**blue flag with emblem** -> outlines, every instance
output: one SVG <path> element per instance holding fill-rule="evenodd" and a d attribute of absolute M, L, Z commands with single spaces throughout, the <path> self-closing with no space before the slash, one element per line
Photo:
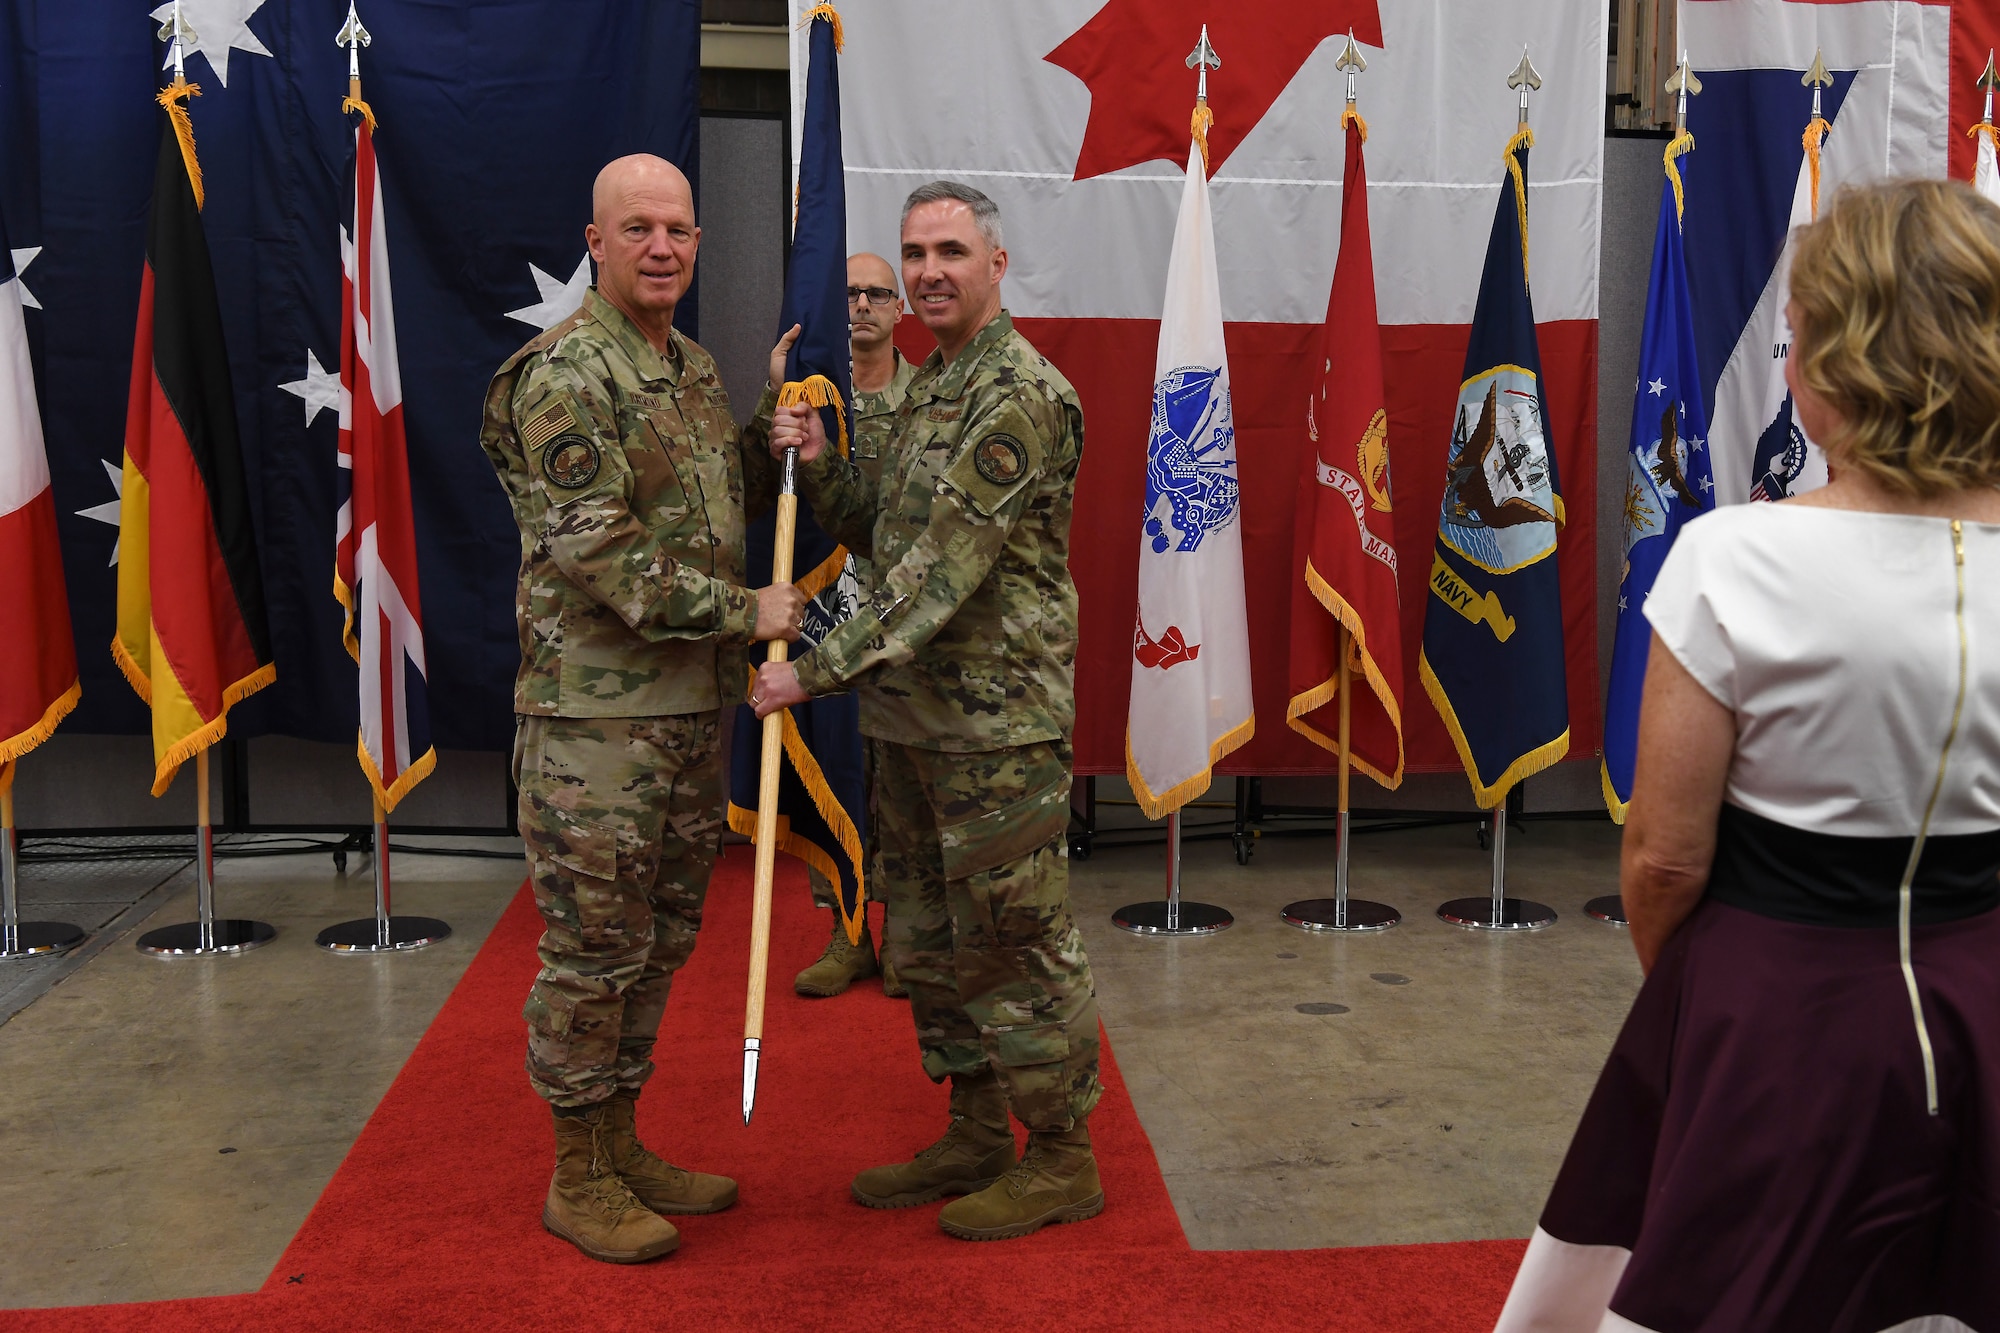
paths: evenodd
<path fill-rule="evenodd" d="M 1547 439 L 1547 415 L 1529 285 L 1526 172 L 1531 133 L 1523 126 L 1506 145 L 1506 172 L 1482 274 L 1448 454 L 1438 533 L 1429 577 L 1419 674 L 1450 733 L 1481 808 L 1498 805 L 1517 781 L 1562 759 L 1569 743 L 1563 624 L 1556 551 L 1564 514 L 1554 453 Z"/>
<path fill-rule="evenodd" d="M 788 356 L 784 400 L 804 401 L 819 406 L 829 440 L 844 451 L 848 448 L 851 391 L 846 278 L 845 202 L 838 87 L 839 18 L 829 3 L 808 10 L 810 59 L 798 175 L 797 205 L 780 327 L 802 329 Z M 865 786 L 857 697 L 845 693 L 790 708 L 783 725 L 787 762 L 780 773 L 778 847 L 803 861 L 836 888 L 841 918 L 853 943 L 864 925 L 865 891 L 862 844 Z M 794 582 L 809 599 L 793 658 L 808 651 L 859 608 L 860 591 L 849 553 L 822 529 L 801 499 L 793 555 Z M 755 835 L 762 727 L 748 704 L 738 706 L 734 730 L 729 823 L 739 833 Z M 775 516 L 767 515 L 750 525 L 746 565 L 753 583 L 767 583 L 773 563 Z"/>
<path fill-rule="evenodd" d="M 1707 446 L 1708 429 L 1683 248 L 1683 179 L 1694 138 L 1684 132 L 1667 147 L 1629 443 L 1629 474 L 1623 506 L 1625 556 L 1619 591 L 1619 610 L 1607 698 L 1602 775 L 1605 800 L 1614 820 L 1623 823 L 1632 791 L 1641 696 L 1652 637 L 1643 606 L 1669 550 L 1685 522 L 1714 506 L 1714 483 Z"/>

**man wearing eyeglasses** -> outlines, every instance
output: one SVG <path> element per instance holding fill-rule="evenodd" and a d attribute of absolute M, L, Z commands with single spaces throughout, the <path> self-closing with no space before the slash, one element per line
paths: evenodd
<path fill-rule="evenodd" d="M 887 260 L 862 251 L 847 260 L 847 292 L 853 397 L 851 408 L 853 462 L 874 482 L 879 482 L 883 458 L 908 386 L 916 372 L 895 347 L 892 334 L 906 307 L 896 289 L 896 277 Z M 821 957 L 795 976 L 795 991 L 802 996 L 822 998 L 841 995 L 855 983 L 878 973 L 877 956 L 865 924 L 859 943 L 850 943 L 838 912 L 834 912 L 829 940 Z M 864 600 L 873 592 L 873 565 L 865 555 L 852 554 L 853 569 Z M 830 882 L 815 869 L 810 875 L 815 905 L 832 911 L 835 900 Z M 879 965 L 884 995 L 905 999 L 908 993 L 885 956 Z"/>

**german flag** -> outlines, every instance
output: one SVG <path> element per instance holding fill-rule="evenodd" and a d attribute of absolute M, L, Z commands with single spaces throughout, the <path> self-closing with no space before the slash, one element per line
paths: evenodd
<path fill-rule="evenodd" d="M 167 112 L 158 160 L 136 330 L 123 466 L 117 628 L 111 651 L 130 682 L 152 709 L 156 770 L 153 795 L 164 794 L 180 764 L 221 738 L 230 706 L 276 679 L 214 277 L 200 219 L 202 186 L 185 100 L 199 89 L 178 79 L 158 97 Z"/>

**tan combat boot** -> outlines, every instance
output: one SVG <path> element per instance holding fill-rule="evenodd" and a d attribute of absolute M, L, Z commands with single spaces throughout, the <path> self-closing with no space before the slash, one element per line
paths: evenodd
<path fill-rule="evenodd" d="M 680 1244 L 677 1229 L 641 1204 L 611 1167 L 609 1108 L 600 1105 L 581 1116 L 554 1116 L 558 1163 L 545 1202 L 543 1224 L 549 1232 L 568 1241 L 592 1259 L 615 1263 L 637 1263 L 671 1253 Z"/>
<path fill-rule="evenodd" d="M 901 980 L 885 954 L 880 961 L 882 989 L 883 994 L 888 998 L 907 999 L 909 995 L 908 988 Z"/>
<path fill-rule="evenodd" d="M 844 993 L 854 981 L 876 975 L 878 968 L 872 939 L 865 924 L 858 945 L 849 943 L 839 910 L 834 910 L 832 935 L 821 957 L 795 977 L 795 992 L 806 997 L 831 997 Z"/>
<path fill-rule="evenodd" d="M 1005 1098 L 995 1074 L 989 1069 L 971 1078 L 954 1075 L 951 1099 L 952 1122 L 941 1139 L 921 1151 L 909 1162 L 871 1168 L 856 1176 L 851 1187 L 855 1201 L 874 1208 L 895 1209 L 932 1202 L 949 1194 L 966 1194 L 984 1189 L 1014 1166 L 1016 1154 Z"/>
<path fill-rule="evenodd" d="M 727 1209 L 738 1200 L 738 1187 L 734 1181 L 724 1176 L 694 1172 L 672 1165 L 648 1150 L 635 1136 L 635 1099 L 618 1097 L 603 1104 L 609 1118 L 608 1145 L 612 1169 L 637 1200 L 657 1215 L 703 1215 Z"/>
<path fill-rule="evenodd" d="M 1019 1164 L 991 1186 L 947 1205 L 939 1215 L 940 1229 L 955 1237 L 968 1240 L 995 1240 L 1028 1236 L 1047 1224 L 1087 1220 L 1102 1212 L 1105 1202 L 1086 1126 L 1080 1121 L 1070 1130 L 1059 1133 L 1031 1133 L 1027 1150 Z"/>

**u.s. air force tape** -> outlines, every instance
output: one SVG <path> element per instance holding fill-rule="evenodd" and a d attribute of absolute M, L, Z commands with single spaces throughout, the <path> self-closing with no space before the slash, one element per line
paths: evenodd
<path fill-rule="evenodd" d="M 560 435 L 549 442 L 543 461 L 543 472 L 553 484 L 569 489 L 579 489 L 589 484 L 598 474 L 601 459 L 599 447 L 594 440 L 579 434 Z"/>
<path fill-rule="evenodd" d="M 996 485 L 1010 485 L 1021 477 L 1026 467 L 1026 451 L 1019 442 L 1005 435 L 993 435 L 979 442 L 974 448 L 974 461 L 976 469 L 983 478 Z"/>

